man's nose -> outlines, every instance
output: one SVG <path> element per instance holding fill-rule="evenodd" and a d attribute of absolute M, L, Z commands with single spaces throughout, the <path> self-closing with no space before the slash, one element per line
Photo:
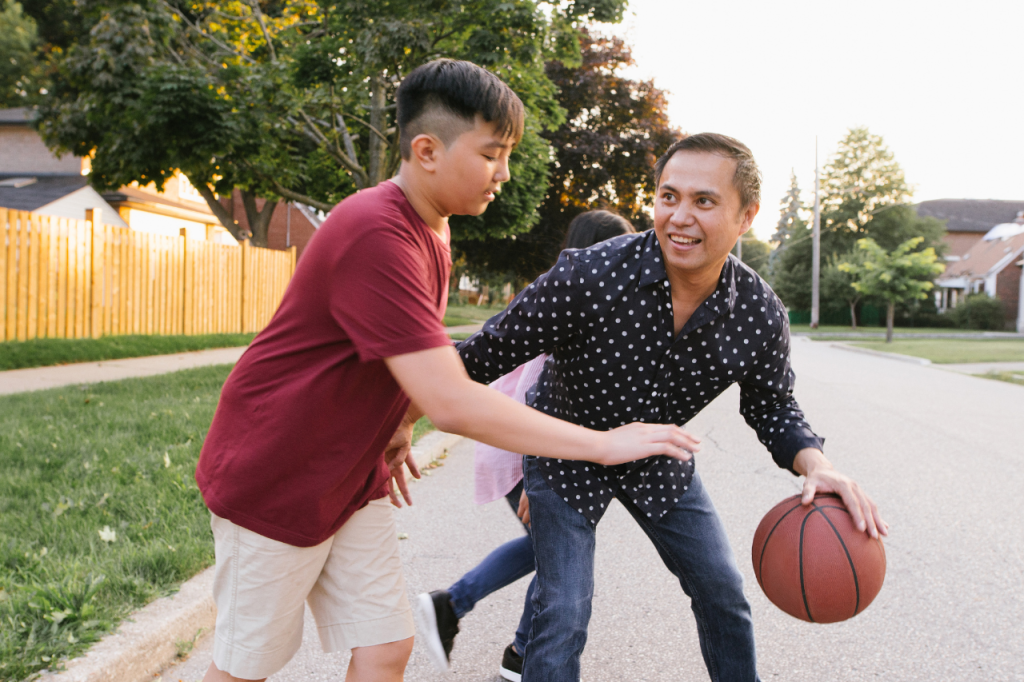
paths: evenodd
<path fill-rule="evenodd" d="M 695 221 L 695 214 L 691 206 L 687 203 L 681 202 L 679 206 L 671 214 L 669 221 L 672 225 L 680 227 L 692 225 Z"/>

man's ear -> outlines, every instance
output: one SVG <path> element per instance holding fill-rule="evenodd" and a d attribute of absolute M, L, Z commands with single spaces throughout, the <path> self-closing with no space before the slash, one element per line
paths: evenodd
<path fill-rule="evenodd" d="M 439 139 L 432 135 L 423 133 L 413 138 L 410 144 L 411 151 L 410 160 L 414 160 L 425 170 L 429 172 L 435 172 L 439 156 L 439 152 L 444 148 Z"/>
<path fill-rule="evenodd" d="M 750 230 L 754 219 L 759 211 L 760 206 L 758 202 L 753 202 L 742 211 L 742 224 L 740 232 L 740 235 L 744 234 Z"/>

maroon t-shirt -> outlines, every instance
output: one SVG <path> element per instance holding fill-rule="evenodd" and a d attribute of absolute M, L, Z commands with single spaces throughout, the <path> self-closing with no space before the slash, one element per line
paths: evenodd
<path fill-rule="evenodd" d="M 206 504 L 214 513 L 256 533 L 296 546 L 314 546 L 333 535 L 355 511 L 387 494 L 388 472 L 382 454 L 408 408 L 409 400 L 386 368 L 383 358 L 452 344 L 443 327 L 451 262 L 449 247 L 420 219 L 396 183 L 386 182 L 351 196 L 334 208 L 308 245 L 274 317 L 243 355 L 227 379 L 195 473 Z"/>

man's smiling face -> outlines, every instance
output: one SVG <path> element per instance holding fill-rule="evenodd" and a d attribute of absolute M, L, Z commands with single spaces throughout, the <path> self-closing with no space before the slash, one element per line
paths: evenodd
<path fill-rule="evenodd" d="M 733 182 L 737 161 L 716 154 L 704 152 L 678 151 L 666 164 L 661 176 L 654 208 L 655 229 L 670 277 L 673 272 L 689 276 L 713 273 L 716 277 L 737 239 L 749 229 L 759 207 L 756 203 L 742 208 L 740 194 Z"/>

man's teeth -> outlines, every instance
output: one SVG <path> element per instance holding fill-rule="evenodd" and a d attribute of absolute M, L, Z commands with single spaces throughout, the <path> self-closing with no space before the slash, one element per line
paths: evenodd
<path fill-rule="evenodd" d="M 691 245 L 695 244 L 700 243 L 701 239 L 696 238 L 671 235 L 669 239 L 675 243 L 683 245 Z"/>

